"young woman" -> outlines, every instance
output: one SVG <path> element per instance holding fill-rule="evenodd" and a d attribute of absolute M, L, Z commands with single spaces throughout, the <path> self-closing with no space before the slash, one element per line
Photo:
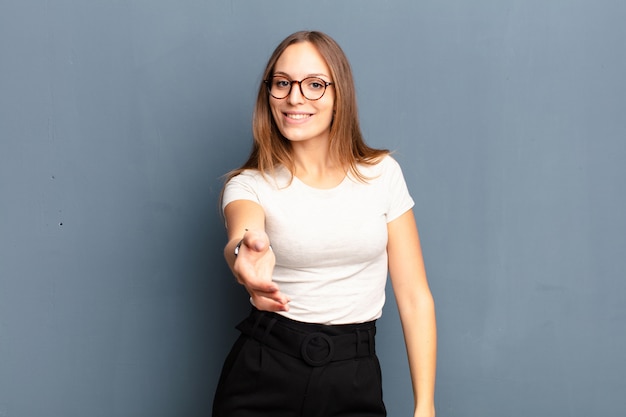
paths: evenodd
<path fill-rule="evenodd" d="M 434 303 L 426 278 L 413 207 L 400 167 L 387 151 L 369 148 L 361 137 L 351 68 L 345 55 L 335 41 L 321 32 L 297 32 L 284 39 L 269 59 L 258 94 L 253 121 L 254 146 L 246 164 L 230 174 L 222 196 L 229 241 L 223 253 L 233 273 L 249 294 L 253 312 L 237 326 L 241 333 L 225 363 L 214 400 L 213 417 L 385 416 L 379 363 L 375 353 L 375 321 L 381 314 L 385 298 L 385 283 L 389 271 L 403 327 L 415 400 L 415 417 L 433 417 L 436 352 L 436 329 Z"/>

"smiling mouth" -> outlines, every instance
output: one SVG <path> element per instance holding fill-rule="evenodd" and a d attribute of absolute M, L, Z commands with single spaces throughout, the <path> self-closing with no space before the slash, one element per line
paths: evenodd
<path fill-rule="evenodd" d="M 289 114 L 285 113 L 285 116 L 290 119 L 296 120 L 300 120 L 305 119 L 311 117 L 311 114 Z"/>

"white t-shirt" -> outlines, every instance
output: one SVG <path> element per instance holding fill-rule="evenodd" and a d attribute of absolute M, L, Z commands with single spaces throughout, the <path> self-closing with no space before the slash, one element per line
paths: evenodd
<path fill-rule="evenodd" d="M 327 324 L 344 324 L 365 322 L 380 318 L 385 300 L 385 285 L 387 277 L 387 224 L 413 207 L 414 203 L 409 193 L 399 165 L 391 156 L 385 156 L 376 166 L 359 165 L 359 171 L 369 178 L 365 184 L 349 175 L 333 189 L 319 189 L 311 187 L 294 177 L 290 184 L 291 175 L 285 167 L 277 169 L 274 176 L 264 178 L 258 171 L 247 170 L 233 178 L 226 185 L 223 198 L 223 207 L 235 200 L 251 200 L 261 205 L 265 213 L 266 230 L 276 257 L 273 279 L 290 299 L 290 311 L 280 313 L 296 321 Z"/>

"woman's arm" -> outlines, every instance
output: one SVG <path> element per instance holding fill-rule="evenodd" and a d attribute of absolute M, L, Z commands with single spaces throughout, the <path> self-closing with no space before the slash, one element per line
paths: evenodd
<path fill-rule="evenodd" d="M 415 401 L 415 417 L 431 417 L 435 416 L 434 399 L 434 393 L 436 369 L 436 349 L 437 341 L 435 311 L 433 298 L 428 285 L 417 228 L 412 210 L 410 210 L 388 224 L 388 244 L 389 270 L 402 324 L 408 357 Z"/>
<path fill-rule="evenodd" d="M 228 204 L 224 210 L 227 227 L 228 241 L 224 249 L 224 256 L 237 281 L 244 286 L 250 295 L 253 303 L 259 310 L 276 311 L 287 311 L 289 299 L 283 294 L 272 280 L 272 276 L 275 263 L 275 257 L 270 245 L 269 239 L 265 231 L 264 212 L 261 206 L 253 201 L 245 200 L 237 200 Z M 241 241 L 237 257 L 235 253 L 235 248 Z"/>

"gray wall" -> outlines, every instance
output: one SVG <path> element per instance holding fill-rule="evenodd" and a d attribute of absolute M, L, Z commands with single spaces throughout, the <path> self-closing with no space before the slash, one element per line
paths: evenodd
<path fill-rule="evenodd" d="M 626 415 L 626 215 L 626 24 L 626 3 L 616 0 L 480 0 L 396 1 L 342 0 L 310 2 L 235 0 L 94 0 L 0 1 L 0 417 L 154 417 L 207 416 L 222 360 L 235 336 L 233 326 L 247 309 L 245 295 L 229 275 L 221 255 L 225 236 L 217 208 L 221 175 L 242 162 L 249 148 L 252 104 L 265 60 L 282 37 L 301 28 L 325 30 L 341 43 L 354 65 L 364 132 L 372 145 L 395 149 L 414 197 L 430 280 L 437 303 L 440 335 L 437 393 L 438 415 L 447 417 L 616 416 Z M 381 321 L 379 342 L 389 416 L 409 416 L 412 404 L 404 347 L 392 298 Z"/>

